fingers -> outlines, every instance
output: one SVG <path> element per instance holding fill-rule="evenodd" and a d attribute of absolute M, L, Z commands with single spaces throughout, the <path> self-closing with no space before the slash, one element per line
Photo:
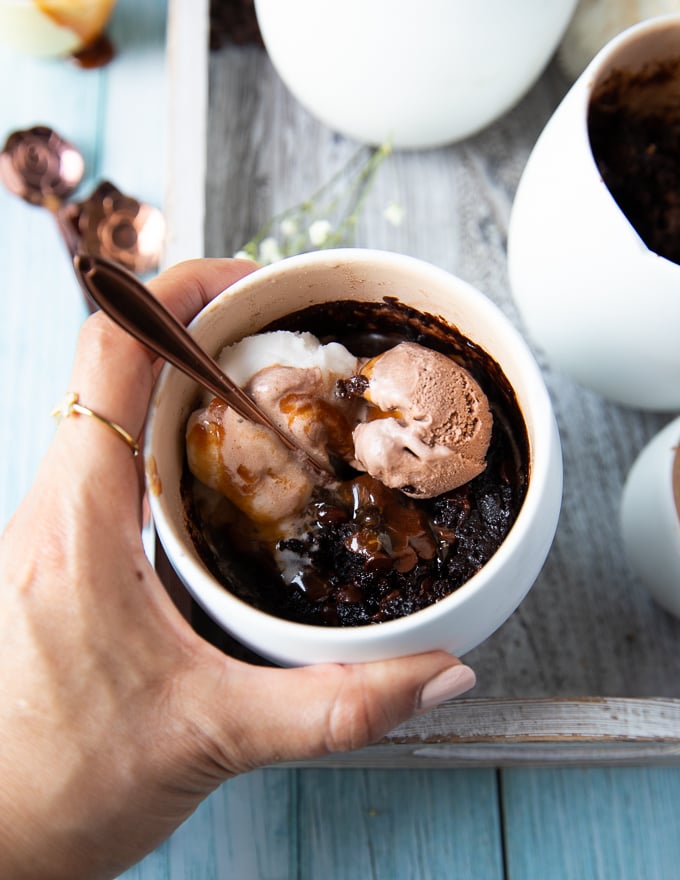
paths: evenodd
<path fill-rule="evenodd" d="M 142 430 L 155 377 L 153 366 L 154 356 L 143 346 L 118 327 L 100 311 L 86 321 L 81 332 L 69 389 L 78 393 L 82 404 L 121 426 L 135 438 Z M 255 269 L 256 264 L 246 260 L 218 259 L 186 261 L 165 271 L 147 285 L 154 293 L 183 323 L 187 323 L 214 297 L 237 280 Z M 81 446 L 83 453 L 93 449 L 103 456 L 111 455 L 113 464 L 130 451 L 116 434 L 91 418 L 80 416 L 66 419 L 63 426 L 69 437 Z"/>
<path fill-rule="evenodd" d="M 210 684 L 203 673 L 192 682 L 192 692 L 206 699 L 199 716 L 205 718 L 215 766 L 227 774 L 281 761 L 301 760 L 359 748 L 377 740 L 402 721 L 443 701 L 460 695 L 475 685 L 474 671 L 446 652 L 434 652 L 388 661 L 351 665 L 323 665 L 292 669 L 265 669 L 223 660 L 221 681 Z"/>
<path fill-rule="evenodd" d="M 166 270 L 147 284 L 154 294 L 181 322 L 186 324 L 221 291 L 257 268 L 257 264 L 249 260 L 237 259 L 200 259 L 180 263 Z"/>

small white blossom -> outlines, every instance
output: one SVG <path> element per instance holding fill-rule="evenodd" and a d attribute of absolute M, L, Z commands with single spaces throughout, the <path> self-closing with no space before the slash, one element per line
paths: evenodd
<path fill-rule="evenodd" d="M 403 206 L 393 200 L 385 209 L 383 213 L 384 219 L 392 225 L 396 227 L 401 225 L 404 217 L 404 210 Z"/>
<path fill-rule="evenodd" d="M 251 260 L 252 256 L 244 250 L 239 250 L 234 254 L 234 258 L 237 259 L 246 259 Z"/>
<path fill-rule="evenodd" d="M 286 238 L 290 238 L 298 233 L 298 223 L 293 217 L 287 217 L 282 220 L 280 226 L 281 234 Z"/>
<path fill-rule="evenodd" d="M 270 236 L 263 239 L 260 243 L 258 251 L 259 262 L 263 264 L 267 264 L 275 262 L 282 258 L 279 242 L 274 237 Z"/>
<path fill-rule="evenodd" d="M 326 219 L 320 219 L 315 221 L 309 226 L 308 233 L 310 241 L 314 246 L 318 247 L 324 244 L 328 238 L 332 230 L 331 223 Z"/>

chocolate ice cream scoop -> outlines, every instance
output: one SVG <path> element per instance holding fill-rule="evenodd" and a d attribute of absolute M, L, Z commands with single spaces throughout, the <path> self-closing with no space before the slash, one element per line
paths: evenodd
<path fill-rule="evenodd" d="M 470 481 L 485 469 L 493 421 L 486 396 L 470 373 L 444 354 L 410 342 L 404 342 L 366 363 L 360 372 L 365 381 L 363 396 L 370 406 L 367 420 L 359 424 L 353 432 L 356 465 L 387 486 L 399 489 L 411 497 L 430 498 L 452 490 Z"/>

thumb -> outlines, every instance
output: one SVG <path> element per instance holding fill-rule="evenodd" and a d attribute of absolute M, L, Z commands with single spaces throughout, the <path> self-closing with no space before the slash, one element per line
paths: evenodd
<path fill-rule="evenodd" d="M 384 661 L 354 665 L 327 664 L 290 669 L 255 667 L 227 659 L 221 656 L 221 673 L 216 667 L 214 673 L 221 679 L 210 682 L 204 675 L 191 686 L 194 696 L 201 692 L 205 701 L 200 717 L 208 719 L 207 742 L 212 744 L 215 770 L 227 775 L 282 761 L 300 760 L 360 748 L 379 739 L 399 723 L 446 700 L 460 695 L 475 685 L 475 672 L 447 653 L 440 651 Z"/>

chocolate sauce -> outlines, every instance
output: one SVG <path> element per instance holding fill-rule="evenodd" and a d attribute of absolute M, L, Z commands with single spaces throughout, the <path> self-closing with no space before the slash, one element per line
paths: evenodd
<path fill-rule="evenodd" d="M 588 127 L 592 153 L 604 182 L 622 211 L 650 250 L 676 263 L 680 263 L 680 57 L 660 63 L 648 64 L 638 71 L 614 70 L 593 92 L 588 113 Z"/>
<path fill-rule="evenodd" d="M 271 614 L 304 623 L 333 626 L 364 625 L 394 619 L 426 607 L 457 589 L 488 561 L 510 530 L 524 499 L 528 477 L 528 443 L 525 425 L 513 391 L 497 362 L 438 317 L 420 313 L 389 298 L 382 303 L 338 302 L 307 308 L 263 329 L 309 330 L 323 342 L 339 341 L 358 357 L 372 357 L 402 341 L 411 341 L 441 351 L 466 368 L 476 379 L 488 397 L 495 422 L 485 472 L 464 486 L 432 499 L 415 501 L 364 474 L 343 482 L 338 490 L 318 489 L 308 511 L 308 527 L 303 534 L 277 541 L 276 556 L 285 560 L 286 580 L 280 576 L 271 544 L 257 536 L 252 525 L 225 500 L 196 482 L 185 466 L 182 488 L 188 524 L 198 551 L 208 568 L 231 592 Z"/>
<path fill-rule="evenodd" d="M 71 61 L 78 67 L 85 69 L 95 69 L 105 66 L 111 62 L 115 56 L 116 52 L 114 44 L 106 34 L 102 34 L 94 41 L 71 55 Z"/>

